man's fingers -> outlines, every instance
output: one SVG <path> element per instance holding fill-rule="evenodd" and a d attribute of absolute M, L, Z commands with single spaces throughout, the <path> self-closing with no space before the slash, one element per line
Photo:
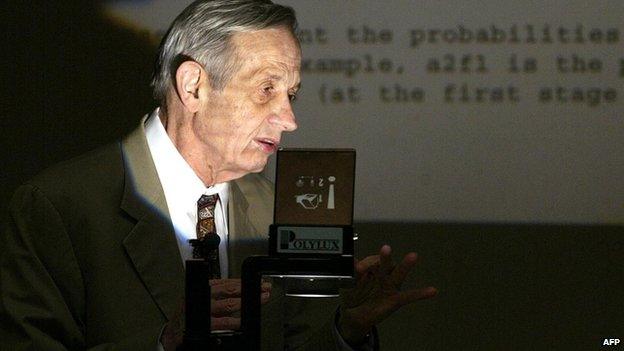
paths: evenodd
<path fill-rule="evenodd" d="M 391 256 L 391 247 L 383 244 L 378 255 L 374 255 L 368 256 L 361 260 L 354 259 L 354 266 L 357 280 L 361 281 L 363 277 L 372 274 L 380 276 L 384 276 L 388 274 L 392 271 L 393 267 Z"/>
<path fill-rule="evenodd" d="M 216 299 L 211 299 L 211 315 L 214 317 L 219 317 L 228 316 L 232 314 L 241 310 L 242 306 L 241 298 L 234 298 Z M 261 303 L 264 304 L 268 302 L 270 297 L 270 291 L 266 291 L 261 293 Z"/>
<path fill-rule="evenodd" d="M 241 283 L 240 279 L 221 279 L 217 280 L 210 280 L 211 290 L 211 295 L 213 299 L 218 299 L 232 297 L 241 297 Z"/>
<path fill-rule="evenodd" d="M 241 325 L 241 319 L 233 317 L 220 317 L 216 318 L 214 316 L 211 320 L 211 330 L 239 330 Z"/>
<path fill-rule="evenodd" d="M 391 247 L 388 245 L 383 245 L 380 250 L 379 254 L 379 258 L 380 262 L 378 273 L 380 277 L 384 277 L 392 272 L 394 267 L 392 260 L 391 253 Z"/>
<path fill-rule="evenodd" d="M 355 260 L 355 267 L 356 275 L 364 275 L 374 268 L 378 267 L 379 263 L 379 255 L 371 255 L 373 256 L 368 256 L 361 260 Z"/>
<path fill-rule="evenodd" d="M 261 284 L 261 291 L 264 292 L 270 292 L 272 290 L 272 286 L 271 282 L 265 281 L 264 280 Z"/>
<path fill-rule="evenodd" d="M 390 276 L 389 281 L 392 284 L 396 287 L 399 288 L 406 278 L 408 274 L 415 265 L 417 261 L 417 254 L 412 252 L 405 255 L 402 261 L 395 267 Z"/>
<path fill-rule="evenodd" d="M 215 286 L 229 284 L 236 284 L 240 285 L 241 284 L 241 280 L 239 279 L 213 279 L 209 280 L 210 287 Z"/>
<path fill-rule="evenodd" d="M 229 316 L 234 313 L 241 310 L 241 298 L 225 298 L 227 299 L 211 300 L 211 315 L 214 317 L 218 317 Z"/>
<path fill-rule="evenodd" d="M 214 298 L 241 297 L 241 283 L 240 279 L 220 279 L 218 280 L 210 280 L 211 290 L 211 296 Z M 271 282 L 266 281 L 262 281 L 261 286 L 261 292 L 269 292 L 272 290 L 272 286 Z"/>
<path fill-rule="evenodd" d="M 437 294 L 438 290 L 433 287 L 427 287 L 423 288 L 415 289 L 404 291 L 402 291 L 397 294 L 396 300 L 397 304 L 396 308 L 398 308 L 405 305 L 419 300 L 426 299 L 433 297 Z"/>

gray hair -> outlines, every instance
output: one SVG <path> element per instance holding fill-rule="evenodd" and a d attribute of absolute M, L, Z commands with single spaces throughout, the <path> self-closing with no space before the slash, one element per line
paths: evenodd
<path fill-rule="evenodd" d="M 167 91 L 175 78 L 175 72 L 180 64 L 188 60 L 193 60 L 201 64 L 209 74 L 209 82 L 214 89 L 221 90 L 226 84 L 239 67 L 239 61 L 230 40 L 233 34 L 258 30 L 274 27 L 283 26 L 295 33 L 297 26 L 294 10 L 290 7 L 274 4 L 269 0 L 200 0 L 192 3 L 176 18 L 162 40 L 158 54 L 152 81 L 154 98 L 160 102 L 161 106 L 165 108 Z"/>

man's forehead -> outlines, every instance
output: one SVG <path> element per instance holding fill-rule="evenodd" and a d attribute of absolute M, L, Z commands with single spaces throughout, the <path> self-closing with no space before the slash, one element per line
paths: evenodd
<path fill-rule="evenodd" d="M 262 76 L 263 79 L 269 79 L 277 81 L 287 79 L 289 80 L 294 79 L 298 80 L 301 62 L 301 55 L 299 46 L 294 37 L 286 28 L 272 28 L 249 32 L 243 32 L 235 34 L 231 39 L 236 48 L 238 59 L 242 62 L 241 73 L 251 76 Z M 285 72 L 288 76 L 283 76 Z"/>

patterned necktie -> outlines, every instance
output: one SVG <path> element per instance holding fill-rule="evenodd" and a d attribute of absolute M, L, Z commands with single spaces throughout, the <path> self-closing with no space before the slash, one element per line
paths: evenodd
<path fill-rule="evenodd" d="M 214 216 L 215 210 L 215 206 L 219 198 L 217 193 L 212 195 L 202 195 L 197 203 L 198 207 L 198 220 L 196 229 L 197 233 L 197 238 L 199 242 L 203 243 L 203 250 L 198 247 L 194 247 L 193 252 L 193 258 L 205 258 L 210 264 L 211 273 L 209 278 L 218 279 L 221 277 L 220 270 L 218 246 L 220 239 L 216 231 Z"/>

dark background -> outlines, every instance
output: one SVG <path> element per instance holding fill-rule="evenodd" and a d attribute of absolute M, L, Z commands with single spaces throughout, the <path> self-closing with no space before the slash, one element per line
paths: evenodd
<path fill-rule="evenodd" d="M 624 227 L 603 225 L 451 223 L 358 223 L 355 230 L 361 234 L 356 249 L 361 256 L 374 253 L 382 243 L 390 243 L 399 255 L 417 249 L 422 259 L 406 286 L 433 285 L 441 290 L 437 298 L 405 307 L 380 326 L 382 345 L 387 350 L 600 350 L 604 338 L 624 338 Z M 12 192 L 18 185 L 48 166 L 117 139 L 134 127 L 142 116 L 154 108 L 149 84 L 156 45 L 148 36 L 114 24 L 100 14 L 98 2 L 73 1 L 11 2 L 2 10 L 2 20 L 7 26 L 2 72 L 3 77 L 0 133 L 1 139 L 0 210 L 4 216 Z"/>
<path fill-rule="evenodd" d="M 154 108 L 149 85 L 157 43 L 150 40 L 148 36 L 115 25 L 104 17 L 97 2 L 69 0 L 36 2 L 24 1 L 11 2 L 3 11 L 3 22 L 10 28 L 6 34 L 9 45 L 4 54 L 2 94 L 3 99 L 2 120 L 0 127 L 2 164 L 0 198 L 3 213 L 15 187 L 50 165 L 77 155 L 117 139 L 137 125 L 141 117 Z"/>

